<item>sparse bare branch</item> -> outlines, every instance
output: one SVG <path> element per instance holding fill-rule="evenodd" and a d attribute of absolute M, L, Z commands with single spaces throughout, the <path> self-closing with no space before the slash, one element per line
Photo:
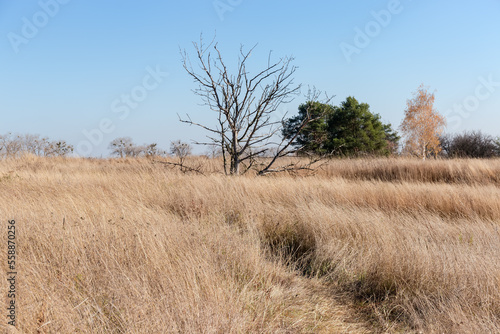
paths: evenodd
<path fill-rule="evenodd" d="M 262 175 L 272 171 L 272 167 L 279 158 L 289 155 L 295 151 L 290 149 L 291 142 L 296 138 L 283 138 L 280 143 L 276 146 L 276 138 L 282 127 L 284 119 L 276 120 L 274 115 L 280 105 L 290 102 L 300 92 L 300 85 L 295 85 L 292 79 L 297 68 L 292 65 L 293 57 L 285 57 L 272 62 L 270 53 L 265 68 L 252 76 L 247 69 L 247 64 L 255 46 L 248 51 L 240 47 L 236 71 L 232 72 L 224 60 L 221 52 L 214 38 L 207 46 L 202 39 L 197 43 L 193 43 L 199 69 L 194 69 L 186 51 L 182 52 L 184 68 L 198 86 L 193 92 L 200 97 L 205 105 L 217 114 L 217 127 L 210 126 L 193 121 L 188 115 L 185 119 L 180 118 L 181 122 L 199 127 L 211 133 L 208 137 L 210 142 L 201 144 L 208 145 L 217 145 L 221 150 L 226 174 L 241 174 L 259 165 L 258 173 Z M 263 165 L 255 162 L 256 158 L 269 154 L 274 149 L 272 157 L 268 163 Z M 301 127 L 305 126 L 310 119 L 306 119 Z M 240 169 L 241 162 L 245 162 L 244 167 Z M 289 166 L 283 170 L 288 170 Z"/>

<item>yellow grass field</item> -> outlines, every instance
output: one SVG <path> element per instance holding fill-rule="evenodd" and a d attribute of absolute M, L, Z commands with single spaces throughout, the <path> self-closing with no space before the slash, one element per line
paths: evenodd
<path fill-rule="evenodd" d="M 40 158 L 28 156 L 0 162 L 0 208 L 2 244 L 2 329 L 7 327 L 7 220 L 16 220 L 17 270 L 16 302 L 17 310 L 17 330 L 9 328 L 12 333 L 449 333 L 500 333 L 500 160 L 444 160 L 380 159 L 332 160 L 313 175 L 288 175 L 225 177 L 219 171 L 220 160 L 193 158 L 189 163 L 201 165 L 206 175 L 184 174 L 163 164 L 146 159 L 112 159 Z"/>

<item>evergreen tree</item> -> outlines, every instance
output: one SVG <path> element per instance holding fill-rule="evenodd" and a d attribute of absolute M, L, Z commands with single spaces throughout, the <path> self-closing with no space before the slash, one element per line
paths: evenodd
<path fill-rule="evenodd" d="M 300 106 L 298 115 L 287 120 L 284 125 L 283 136 L 290 139 L 298 132 L 298 126 L 307 116 L 314 119 L 300 132 L 293 144 L 298 147 L 304 153 L 344 155 L 374 154 L 379 155 L 386 155 L 397 152 L 399 143 L 399 137 L 389 124 L 382 124 L 379 114 L 372 114 L 369 109 L 369 105 L 365 103 L 360 103 L 353 97 L 349 97 L 339 106 L 335 106 L 313 102 L 308 102 Z"/>
<path fill-rule="evenodd" d="M 308 116 L 311 120 L 299 133 L 293 145 L 300 148 L 299 152 L 304 153 L 308 153 L 323 154 L 327 153 L 324 147 L 327 137 L 327 121 L 329 116 L 333 113 L 334 109 L 332 106 L 324 103 L 309 101 L 299 106 L 299 113 L 298 115 L 287 120 L 284 124 L 282 134 L 287 139 L 291 138 L 299 131 L 299 127 Z"/>
<path fill-rule="evenodd" d="M 344 155 L 373 154 L 389 154 L 387 144 L 385 130 L 378 114 L 372 114 L 369 110 L 369 105 L 365 103 L 360 103 L 353 97 L 348 97 L 339 107 L 335 107 L 334 112 L 329 116 L 327 127 L 328 136 L 326 146 L 328 152 Z"/>

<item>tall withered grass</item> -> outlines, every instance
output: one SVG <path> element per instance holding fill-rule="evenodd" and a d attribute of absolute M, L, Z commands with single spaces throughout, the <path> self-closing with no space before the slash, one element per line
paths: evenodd
<path fill-rule="evenodd" d="M 226 177 L 221 175 L 220 160 L 193 157 L 189 163 L 201 165 L 205 175 L 182 173 L 163 164 L 145 159 L 47 159 L 29 157 L 0 161 L 0 207 L 5 225 L 7 219 L 15 219 L 18 227 L 18 328 L 19 332 L 62 333 L 76 332 L 95 333 L 286 333 L 389 332 L 464 333 L 500 332 L 500 160 L 480 160 L 422 161 L 407 159 L 332 160 L 311 175 L 297 176 L 278 174 L 268 177 Z M 1 280 L 2 292 L 6 289 L 7 281 Z M 6 273 L 6 261 L 1 262 Z"/>

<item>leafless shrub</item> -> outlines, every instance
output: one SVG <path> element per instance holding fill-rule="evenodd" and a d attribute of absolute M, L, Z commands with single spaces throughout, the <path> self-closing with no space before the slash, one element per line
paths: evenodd
<path fill-rule="evenodd" d="M 183 142 L 179 140 L 175 140 L 177 141 L 172 141 L 170 147 L 170 153 L 179 159 L 179 163 L 183 163 L 186 157 L 188 157 L 192 152 L 192 148 L 190 144 Z"/>
<path fill-rule="evenodd" d="M 499 147 L 494 137 L 484 134 L 480 131 L 471 131 L 453 135 L 448 134 L 440 138 L 442 148 L 445 156 L 451 157 L 468 158 L 489 158 L 497 156 L 500 156 Z"/>

